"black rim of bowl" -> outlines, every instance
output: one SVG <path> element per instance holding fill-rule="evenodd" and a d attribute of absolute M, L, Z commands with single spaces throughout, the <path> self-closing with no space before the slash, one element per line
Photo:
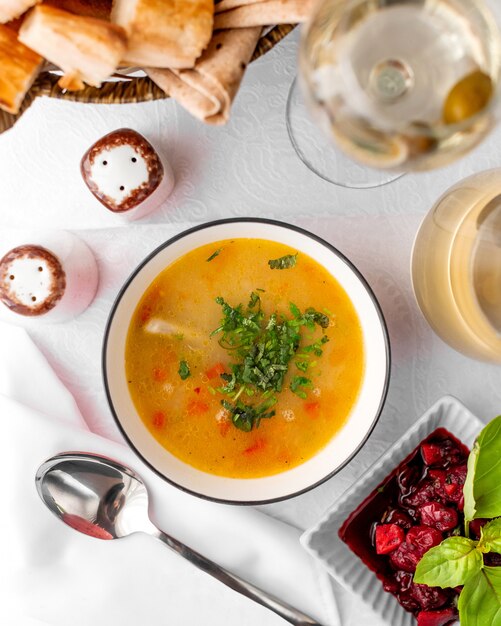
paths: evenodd
<path fill-rule="evenodd" d="M 230 218 L 210 221 L 185 230 L 169 239 L 153 250 L 132 272 L 119 291 L 111 308 L 105 328 L 102 351 L 102 375 L 107 400 L 114 420 L 119 430 L 131 449 L 141 460 L 148 467 L 158 476 L 172 485 L 187 493 L 209 501 L 232 505 L 253 506 L 275 503 L 293 498 L 305 493 L 319 486 L 334 476 L 352 461 L 368 440 L 380 418 L 388 392 L 391 369 L 391 353 L 388 329 L 378 300 L 365 278 L 350 260 L 331 244 L 314 234 L 297 226 L 281 221 L 263 218 L 243 218 Z M 380 402 L 373 421 L 362 441 L 346 460 L 333 470 L 316 482 L 295 492 L 281 496 L 262 500 L 235 500 L 213 497 L 188 488 L 172 480 L 155 467 L 137 448 L 124 429 L 115 410 L 108 383 L 106 359 L 109 335 L 116 311 L 125 293 L 139 272 L 158 254 L 173 243 L 195 232 L 216 226 L 234 223 L 260 223 L 288 229 L 310 238 L 327 248 L 345 263 L 359 279 L 372 301 L 379 318 L 385 343 L 386 361 L 385 379 Z"/>

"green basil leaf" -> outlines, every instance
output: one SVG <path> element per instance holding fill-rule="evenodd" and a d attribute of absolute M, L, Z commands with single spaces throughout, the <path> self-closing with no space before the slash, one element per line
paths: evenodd
<path fill-rule="evenodd" d="M 471 463 L 469 458 L 468 467 L 468 474 L 473 473 L 473 478 L 467 483 L 465 491 L 465 504 L 468 497 L 468 508 L 465 514 L 467 521 L 475 518 L 495 518 L 501 516 L 501 416 L 498 416 L 483 429 L 477 439 L 472 453 L 474 457 Z"/>
<path fill-rule="evenodd" d="M 444 588 L 462 585 L 481 570 L 483 563 L 482 554 L 476 547 L 476 542 L 464 537 L 457 536 L 446 539 L 439 545 L 427 551 L 418 564 L 414 578 L 414 582 L 431 586 L 436 586 Z"/>
<path fill-rule="evenodd" d="M 481 540 L 479 545 L 485 547 L 486 551 L 491 552 L 501 553 L 501 519 L 498 518 L 485 525 L 482 529 Z"/>
<path fill-rule="evenodd" d="M 501 568 L 493 567 L 486 567 L 476 575 L 468 580 L 463 589 L 460 596 L 458 606 L 461 626 L 501 626 Z"/>

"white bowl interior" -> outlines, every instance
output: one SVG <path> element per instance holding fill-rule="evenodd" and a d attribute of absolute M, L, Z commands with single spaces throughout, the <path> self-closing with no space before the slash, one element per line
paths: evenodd
<path fill-rule="evenodd" d="M 154 254 L 133 277 L 117 304 L 109 326 L 104 358 L 105 376 L 112 408 L 128 440 L 140 455 L 161 475 L 181 487 L 202 496 L 226 501 L 245 502 L 259 502 L 287 497 L 302 491 L 318 483 L 341 467 L 355 453 L 365 440 L 379 414 L 386 391 L 389 366 L 389 354 L 386 331 L 375 300 L 356 272 L 330 248 L 305 233 L 278 224 L 256 221 L 237 221 L 211 224 L 182 236 Z M 357 311 L 362 328 L 365 353 L 365 367 L 360 393 L 345 425 L 317 455 L 296 468 L 273 476 L 255 479 L 233 479 L 208 474 L 185 464 L 167 451 L 155 440 L 141 420 L 132 401 L 127 384 L 124 358 L 127 333 L 132 315 L 145 290 L 159 273 L 178 258 L 196 247 L 227 238 L 258 238 L 280 242 L 308 255 L 327 269 L 343 287 Z"/>

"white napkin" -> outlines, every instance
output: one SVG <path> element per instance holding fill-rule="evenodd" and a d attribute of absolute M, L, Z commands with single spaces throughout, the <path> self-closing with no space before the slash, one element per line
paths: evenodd
<path fill-rule="evenodd" d="M 0 454 L 2 474 L 0 553 L 0 624 L 25 626 L 45 623 L 55 626 L 168 626 L 279 625 L 284 623 L 279 617 L 227 588 L 168 550 L 152 538 L 138 534 L 119 541 L 106 542 L 87 537 L 67 527 L 44 507 L 35 489 L 34 476 L 39 465 L 50 456 L 63 451 L 76 450 L 99 453 L 115 458 L 137 471 L 143 478 L 150 492 L 152 519 L 163 529 L 237 574 L 294 605 L 327 626 L 338 626 L 339 619 L 327 577 L 301 548 L 298 541 L 300 531 L 255 510 L 206 502 L 175 489 L 148 470 L 127 448 L 88 431 L 72 397 L 57 378 L 47 362 L 23 330 L 0 323 Z"/>

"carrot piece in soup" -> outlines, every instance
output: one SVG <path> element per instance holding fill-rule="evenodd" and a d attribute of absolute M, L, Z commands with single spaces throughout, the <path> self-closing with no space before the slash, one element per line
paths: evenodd
<path fill-rule="evenodd" d="M 266 444 L 266 440 L 263 438 L 258 438 L 254 443 L 254 444 L 245 449 L 243 452 L 246 455 L 250 455 L 255 453 L 265 448 Z"/>
<path fill-rule="evenodd" d="M 225 437 L 230 429 L 231 425 L 230 421 L 221 421 L 219 424 L 219 431 L 221 435 L 221 436 Z"/>
<path fill-rule="evenodd" d="M 188 403 L 187 408 L 189 415 L 199 415 L 204 413 L 208 411 L 209 405 L 205 402 L 198 400 L 193 400 Z"/>
<path fill-rule="evenodd" d="M 205 372 L 206 375 L 209 380 L 211 380 L 215 378 L 220 376 L 221 374 L 225 372 L 225 368 L 223 364 L 219 362 L 219 363 L 216 364 L 211 368 Z"/>
<path fill-rule="evenodd" d="M 320 403 L 318 402 L 306 402 L 304 406 L 306 411 L 310 417 L 317 417 L 319 412 L 320 407 Z"/>
<path fill-rule="evenodd" d="M 140 320 L 143 324 L 149 320 L 158 304 L 163 292 L 157 288 L 149 293 L 142 306 L 140 310 Z"/>
<path fill-rule="evenodd" d="M 162 368 L 154 368 L 153 371 L 153 377 L 156 382 L 163 382 L 167 379 L 167 375 L 166 371 Z"/>
<path fill-rule="evenodd" d="M 165 414 L 161 411 L 157 411 L 153 414 L 152 421 L 154 427 L 160 429 L 164 427 L 165 423 Z"/>
<path fill-rule="evenodd" d="M 141 309 L 140 314 L 140 320 L 143 324 L 144 323 L 148 321 L 152 314 L 152 307 L 148 305 L 144 305 Z"/>

